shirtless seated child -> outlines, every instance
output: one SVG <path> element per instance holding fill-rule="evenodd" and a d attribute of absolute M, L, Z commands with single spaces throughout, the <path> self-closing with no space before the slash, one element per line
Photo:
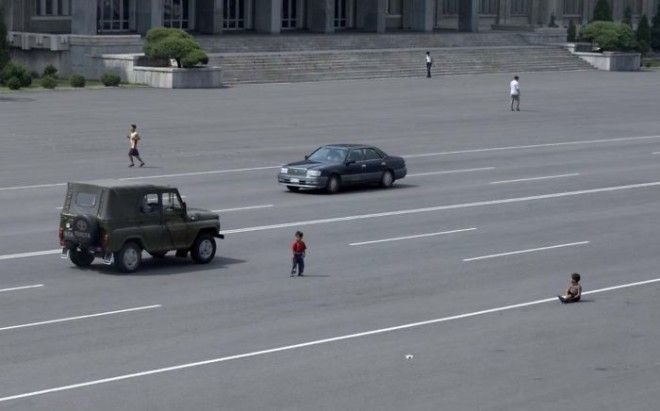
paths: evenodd
<path fill-rule="evenodd" d="M 557 296 L 562 303 L 572 303 L 577 302 L 580 300 L 582 292 L 582 287 L 579 282 L 581 277 L 578 273 L 573 273 L 571 276 L 571 282 L 564 295 Z"/>

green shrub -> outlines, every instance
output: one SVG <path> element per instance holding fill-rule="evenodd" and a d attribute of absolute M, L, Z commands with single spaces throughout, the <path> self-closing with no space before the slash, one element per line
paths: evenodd
<path fill-rule="evenodd" d="M 81 88 L 85 87 L 86 83 L 86 81 L 84 77 L 83 76 L 74 74 L 70 78 L 70 85 L 73 87 L 77 88 Z"/>
<path fill-rule="evenodd" d="M 567 32 L 567 42 L 576 42 L 577 40 L 577 31 L 576 26 L 572 19 L 570 21 L 569 19 L 569 24 Z"/>
<path fill-rule="evenodd" d="M 639 51 L 645 54 L 649 51 L 651 43 L 652 37 L 651 29 L 649 25 L 647 16 L 644 14 L 640 19 L 636 33 L 636 38 L 638 45 Z"/>
<path fill-rule="evenodd" d="M 0 77 L 3 83 L 7 84 L 6 83 L 13 77 L 17 78 L 21 83 L 21 87 L 29 87 L 32 83 L 32 78 L 31 73 L 24 65 L 17 63 L 11 63 L 7 63 L 0 74 Z"/>
<path fill-rule="evenodd" d="M 118 86 L 121 82 L 121 77 L 116 74 L 107 72 L 103 74 L 101 78 L 101 82 L 107 87 L 114 87 Z"/>
<path fill-rule="evenodd" d="M 51 77 L 56 78 L 57 76 L 58 69 L 54 66 L 50 64 L 46 66 L 43 71 L 42 77 L 50 76 Z"/>
<path fill-rule="evenodd" d="M 607 0 L 598 0 L 595 6 L 594 10 L 593 19 L 592 21 L 612 21 L 612 15 L 611 10 L 609 4 Z"/>
<path fill-rule="evenodd" d="M 146 36 L 144 50 L 146 56 L 151 59 L 175 59 L 178 67 L 193 67 L 200 64 L 208 64 L 208 57 L 191 35 L 180 29 L 160 27 L 149 30 Z"/>
<path fill-rule="evenodd" d="M 593 42 L 604 51 L 628 51 L 637 50 L 638 46 L 635 38 L 635 34 L 631 28 L 624 24 L 604 21 L 595 21 L 584 26 L 580 32 L 580 40 L 589 41 Z"/>
<path fill-rule="evenodd" d="M 650 44 L 653 49 L 660 52 L 660 2 L 658 2 L 658 8 L 655 15 L 652 20 L 651 33 L 651 42 Z"/>
<path fill-rule="evenodd" d="M 53 89 L 57 87 L 57 79 L 52 76 L 45 75 L 40 79 L 40 83 L 41 87 L 48 89 Z"/>
<path fill-rule="evenodd" d="M 12 90 L 18 90 L 22 87 L 21 82 L 17 77 L 11 77 L 6 83 L 7 87 Z"/>
<path fill-rule="evenodd" d="M 7 32 L 6 27 L 4 23 L 4 13 L 0 5 L 0 70 L 2 70 L 9 61 L 10 57 L 9 56 L 9 46 L 7 42 Z M 2 82 L 2 79 L 0 79 L 0 82 Z"/>

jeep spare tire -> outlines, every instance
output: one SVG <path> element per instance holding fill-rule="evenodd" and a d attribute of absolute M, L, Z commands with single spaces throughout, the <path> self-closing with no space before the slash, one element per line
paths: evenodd
<path fill-rule="evenodd" d="M 82 245 L 88 245 L 96 243 L 98 237 L 99 229 L 98 222 L 94 216 L 88 215 L 79 215 L 74 218 L 72 222 L 72 227 L 73 235 L 77 242 Z"/>

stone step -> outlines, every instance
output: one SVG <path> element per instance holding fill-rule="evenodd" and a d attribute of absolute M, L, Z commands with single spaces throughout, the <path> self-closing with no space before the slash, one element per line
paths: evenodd
<path fill-rule="evenodd" d="M 292 53 L 288 52 L 266 53 L 231 53 L 210 55 L 210 64 L 224 67 L 224 78 L 226 83 L 231 84 L 247 82 L 283 82 L 362 78 L 405 77 L 425 75 L 424 49 L 388 49 L 364 51 L 331 51 Z M 538 46 L 534 47 L 451 48 L 436 49 L 432 51 L 435 62 L 433 70 L 434 75 L 466 74 L 494 72 L 512 72 L 562 70 L 584 70 L 593 69 L 590 65 L 559 47 Z"/>

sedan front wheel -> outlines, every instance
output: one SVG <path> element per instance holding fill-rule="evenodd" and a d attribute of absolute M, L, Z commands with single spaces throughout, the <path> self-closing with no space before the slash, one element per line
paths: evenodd
<path fill-rule="evenodd" d="M 334 194 L 338 192 L 340 188 L 340 182 L 339 178 L 335 175 L 334 175 L 329 178 L 326 188 L 326 191 L 330 194 Z"/>

